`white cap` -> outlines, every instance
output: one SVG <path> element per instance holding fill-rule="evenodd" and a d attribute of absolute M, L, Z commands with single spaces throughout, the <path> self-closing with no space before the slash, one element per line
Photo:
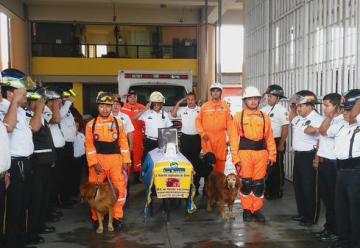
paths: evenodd
<path fill-rule="evenodd" d="M 243 99 L 254 97 L 262 97 L 262 96 L 257 88 L 253 86 L 249 86 L 245 88 L 243 96 Z"/>
<path fill-rule="evenodd" d="M 223 91 L 223 87 L 221 83 L 214 82 L 216 83 L 211 84 L 210 88 L 210 92 L 212 89 L 221 89 L 219 90 Z"/>
<path fill-rule="evenodd" d="M 159 92 L 157 91 L 155 91 L 151 93 L 150 98 L 149 97 L 150 102 L 158 102 L 165 103 L 165 99 L 163 95 Z"/>

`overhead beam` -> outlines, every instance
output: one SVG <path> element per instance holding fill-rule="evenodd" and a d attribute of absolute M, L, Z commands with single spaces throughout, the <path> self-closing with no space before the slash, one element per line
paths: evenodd
<path fill-rule="evenodd" d="M 22 19 L 23 21 L 25 18 L 25 12 L 24 5 L 22 0 L 0 0 L 0 10 L 4 12 L 5 14 L 10 15 L 15 15 Z"/>
<path fill-rule="evenodd" d="M 243 2 L 240 2 L 236 0 L 223 0 L 222 3 L 222 8 L 221 12 L 223 16 L 228 10 L 239 9 L 239 10 L 243 9 Z M 213 23 L 217 22 L 219 13 L 218 7 L 216 4 L 216 6 L 212 8 L 208 15 L 208 21 L 209 23 Z"/>

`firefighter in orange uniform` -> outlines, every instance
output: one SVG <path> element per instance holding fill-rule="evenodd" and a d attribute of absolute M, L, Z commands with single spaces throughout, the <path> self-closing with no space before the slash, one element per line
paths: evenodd
<path fill-rule="evenodd" d="M 116 229 L 121 229 L 122 225 L 123 212 L 123 208 L 126 198 L 126 181 L 123 172 L 131 162 L 128 144 L 122 121 L 117 119 L 110 114 L 114 101 L 111 93 L 99 92 L 96 101 L 98 108 L 99 116 L 89 122 L 86 126 L 86 151 L 89 170 L 89 182 L 102 182 L 107 181 L 107 176 L 113 185 L 113 186 L 118 192 L 118 197 L 117 202 L 114 207 L 114 219 L 113 224 Z M 92 219 L 96 228 L 97 218 L 96 211 L 92 208 Z"/>
<path fill-rule="evenodd" d="M 146 108 L 145 106 L 137 102 L 137 93 L 133 90 L 129 90 L 127 97 L 127 101 L 122 108 L 121 111 L 129 116 L 135 129 L 133 133 L 133 141 L 132 158 L 133 168 L 135 175 L 135 182 L 140 182 L 139 179 L 142 169 L 141 165 L 143 156 L 144 148 L 144 136 L 143 132 L 144 122 L 141 120 L 135 120 L 135 116 L 141 111 Z"/>
<path fill-rule="evenodd" d="M 265 222 L 265 218 L 261 212 L 264 204 L 263 201 L 265 185 L 265 179 L 269 164 L 272 165 L 276 160 L 276 146 L 271 127 L 271 118 L 259 110 L 261 95 L 257 88 L 250 86 L 245 89 L 243 97 L 243 111 L 239 112 L 235 115 L 230 133 L 230 143 L 233 162 L 236 166 L 238 170 L 242 185 L 240 191 L 241 202 L 244 210 L 243 215 L 244 221 L 252 221 L 253 219 L 258 222 Z"/>
<path fill-rule="evenodd" d="M 231 125 L 232 119 L 230 112 L 229 106 L 225 102 L 221 100 L 222 89 L 222 85 L 219 83 L 213 83 L 210 88 L 211 97 L 211 101 L 206 102 L 201 108 L 198 116 L 196 120 L 196 127 L 202 139 L 201 140 L 202 151 L 204 155 L 205 153 L 211 152 L 215 154 L 216 160 L 214 170 L 219 172 L 224 173 L 227 150 L 226 137 L 226 133 L 229 129 Z"/>

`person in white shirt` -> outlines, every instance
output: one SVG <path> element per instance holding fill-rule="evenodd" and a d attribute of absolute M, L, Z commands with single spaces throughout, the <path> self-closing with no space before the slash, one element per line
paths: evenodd
<path fill-rule="evenodd" d="M 292 146 L 295 152 L 294 160 L 293 177 L 295 196 L 297 207 L 298 215 L 291 218 L 296 221 L 300 221 L 300 225 L 305 226 L 311 226 L 317 222 L 319 212 L 318 197 L 316 193 L 316 171 L 313 167 L 313 161 L 315 157 L 319 136 L 319 128 L 324 118 L 315 111 L 315 104 L 318 104 L 316 95 L 312 92 L 307 90 L 303 90 L 296 93 L 290 100 L 291 106 L 290 119 L 293 132 L 293 142 Z"/>
<path fill-rule="evenodd" d="M 5 205 L 5 200 L 6 190 L 10 183 L 10 176 L 7 170 L 10 168 L 11 160 L 9 147 L 9 143 L 7 129 L 6 125 L 0 120 L 0 138 L 1 142 L 0 157 L 0 247 L 4 241 L 3 234 L 4 232 L 3 227 L 4 223 Z M 0 116 L 5 115 L 5 111 L 1 108 L 2 96 L 0 93 Z M 14 115 L 16 116 L 16 111 L 14 111 Z M 0 118 L 2 119 L 6 116 Z M 1 92 L 1 85 L 0 90 Z"/>
<path fill-rule="evenodd" d="M 74 164 L 72 186 L 74 193 L 78 194 L 79 192 L 81 179 L 84 178 L 88 178 L 88 167 L 86 162 L 85 145 L 85 136 L 82 129 L 81 131 L 80 128 L 80 123 L 76 121 L 76 125 L 77 131 L 74 141 Z"/>
<path fill-rule="evenodd" d="M 75 100 L 75 98 L 71 96 L 66 96 L 63 94 L 62 102 L 62 106 L 60 108 L 60 127 L 65 139 L 65 147 L 64 145 L 60 169 L 60 176 L 61 180 L 60 185 L 60 205 L 65 208 L 72 208 L 74 203 L 71 199 L 72 193 L 72 183 L 68 183 L 67 176 L 73 173 L 74 164 L 74 160 L 73 151 L 74 151 L 73 144 L 76 134 L 76 126 L 74 117 L 70 109 L 71 106 Z"/>
<path fill-rule="evenodd" d="M 160 92 L 154 91 L 150 96 L 149 101 L 145 109 L 141 111 L 136 115 L 134 119 L 136 120 L 138 119 L 144 121 L 145 125 L 145 134 L 146 138 L 144 144 L 144 159 L 148 152 L 158 147 L 158 128 L 164 128 L 171 127 L 173 124 L 169 117 L 167 112 L 164 111 L 163 106 L 165 102 L 165 98 Z"/>
<path fill-rule="evenodd" d="M 357 115 L 354 109 L 356 104 L 359 104 L 360 100 L 360 89 L 353 89 L 346 93 L 343 98 L 344 100 L 342 104 L 344 111 L 343 116 L 348 125 L 345 125 L 336 132 L 332 133 L 335 138 L 335 154 L 338 164 L 338 169 L 336 182 L 335 205 L 335 210 L 336 222 L 339 239 L 335 247 L 343 247 L 356 248 L 360 247 L 360 230 L 359 226 L 360 220 L 360 125 L 356 119 Z"/>
<path fill-rule="evenodd" d="M 25 239 L 22 227 L 25 226 L 26 218 L 26 204 L 29 188 L 28 189 L 29 176 L 31 172 L 31 166 L 30 157 L 34 151 L 34 146 L 32 138 L 32 132 L 37 132 L 41 126 L 41 116 L 44 105 L 43 101 L 37 101 L 35 107 L 34 116 L 28 119 L 24 108 L 27 102 L 26 90 L 34 87 L 31 80 L 28 79 L 27 75 L 20 71 L 15 69 L 6 69 L 1 72 L 2 78 L 2 83 L 1 92 L 4 99 L 0 102 L 0 108 L 4 113 L 1 117 L 3 122 L 6 123 L 9 134 L 9 139 L 11 159 L 11 165 L 9 170 L 11 182 L 7 190 L 6 235 L 6 243 L 7 247 L 23 247 L 25 244 Z"/>
<path fill-rule="evenodd" d="M 133 146 L 133 134 L 134 130 L 135 130 L 130 118 L 127 114 L 125 114 L 120 111 L 122 106 L 120 97 L 115 97 L 114 100 L 114 104 L 112 107 L 112 112 L 111 114 L 118 119 L 122 120 L 128 140 L 130 152 L 132 152 Z"/>
<path fill-rule="evenodd" d="M 182 134 L 180 138 L 180 150 L 183 155 L 191 162 L 196 172 L 194 179 L 194 183 L 196 188 L 196 193 L 198 193 L 200 177 L 201 177 L 200 166 L 201 138 L 196 128 L 196 119 L 200 111 L 200 107 L 196 103 L 197 101 L 195 93 L 192 92 L 188 93 L 186 98 L 179 100 L 171 111 L 171 115 L 175 118 L 180 117 L 181 119 L 182 126 L 181 130 Z M 185 101 L 186 99 L 187 106 L 180 108 L 180 104 Z"/>
<path fill-rule="evenodd" d="M 286 140 L 288 136 L 289 128 L 289 111 L 278 102 L 282 99 L 287 97 L 284 96 L 284 91 L 282 87 L 274 84 L 268 87 L 265 93 L 267 96 L 268 104 L 260 110 L 267 114 L 271 118 L 273 134 L 274 136 L 277 148 L 277 159 L 276 163 L 271 166 L 269 174 L 266 180 L 266 188 L 265 197 L 270 200 L 281 198 L 283 194 L 282 188 L 284 184 L 284 159 L 286 143 Z"/>
<path fill-rule="evenodd" d="M 63 160 L 64 149 L 65 143 L 65 139 L 62 131 L 60 128 L 60 123 L 61 119 L 60 114 L 60 110 L 62 103 L 62 99 L 48 99 L 48 100 L 44 109 L 43 114 L 45 121 L 49 123 L 48 125 L 50 129 L 53 142 L 55 147 L 56 157 L 55 165 L 50 169 L 52 170 L 50 184 L 51 182 L 51 194 L 50 196 L 48 217 L 50 221 L 54 222 L 58 221 L 63 214 L 59 211 L 55 211 L 55 206 L 58 205 L 58 202 L 62 180 L 62 176 L 61 172 Z M 59 88 L 55 87 L 49 87 L 48 89 L 53 91 L 60 95 L 63 93 Z"/>
<path fill-rule="evenodd" d="M 329 128 L 334 129 L 337 125 L 337 129 L 340 129 L 344 122 L 342 114 L 340 110 L 341 95 L 337 93 L 331 93 L 324 96 L 323 101 L 323 110 L 325 118 L 319 129 L 320 134 L 319 145 L 316 157 L 314 161 L 314 167 L 318 169 L 319 177 L 319 188 L 320 196 L 326 208 L 326 221 L 324 225 L 324 229 L 318 233 L 318 235 L 321 241 L 333 241 L 337 240 L 336 230 L 335 209 L 335 191 L 337 168 L 337 163 L 335 153 L 335 138 L 327 136 Z"/>

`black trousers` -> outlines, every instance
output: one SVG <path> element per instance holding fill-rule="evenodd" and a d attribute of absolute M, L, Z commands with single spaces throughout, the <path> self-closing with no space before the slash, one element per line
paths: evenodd
<path fill-rule="evenodd" d="M 281 152 L 277 151 L 277 158 L 276 163 L 273 164 L 269 169 L 269 173 L 266 180 L 266 194 L 270 197 L 280 197 L 282 194 L 282 187 L 284 184 L 284 157 L 285 151 Z M 281 138 L 276 138 L 275 141 L 277 146 L 277 148 L 280 143 Z"/>
<path fill-rule="evenodd" d="M 324 159 L 322 163 L 319 166 L 318 172 L 319 174 L 319 189 L 320 197 L 324 204 L 326 209 L 326 221 L 323 227 L 330 232 L 336 233 L 336 229 L 335 206 L 335 191 L 336 185 L 337 165 L 335 160 Z"/>
<path fill-rule="evenodd" d="M 28 207 L 29 185 L 29 178 L 31 171 L 31 161 L 27 158 L 22 157 L 20 158 L 11 158 L 11 166 L 9 171 L 11 176 L 11 184 L 7 190 L 6 223 L 6 247 L 11 248 L 20 248 L 24 247 L 26 238 L 26 208 Z"/>
<path fill-rule="evenodd" d="M 3 229 L 4 221 L 5 203 L 5 196 L 6 192 L 5 185 L 4 176 L 0 176 L 0 248 L 2 248 L 4 244 L 4 239 L 3 235 L 4 231 Z"/>
<path fill-rule="evenodd" d="M 55 167 L 51 168 L 51 172 L 50 179 L 51 177 L 50 184 L 50 195 L 48 216 L 53 211 L 54 211 L 59 199 L 62 180 L 62 173 L 61 175 L 62 170 L 61 165 L 62 167 L 64 150 L 63 148 L 55 148 L 56 154 L 56 158 Z"/>
<path fill-rule="evenodd" d="M 49 211 L 49 202 L 51 186 L 51 179 L 52 167 L 51 169 L 52 164 L 36 164 L 33 160 L 33 169 L 29 180 L 30 192 L 28 214 L 28 236 L 31 238 L 36 236 L 44 225 Z"/>
<path fill-rule="evenodd" d="M 319 199 L 317 177 L 317 171 L 313 167 L 313 162 L 315 155 L 315 151 L 311 152 L 295 152 L 294 165 L 293 172 L 294 188 L 297 207 L 299 216 L 303 216 L 303 221 L 306 222 L 316 223 L 318 219 L 319 215 L 320 208 Z"/>
<path fill-rule="evenodd" d="M 74 178 L 74 172 L 76 175 L 76 170 L 74 166 L 74 156 L 73 143 L 71 142 L 66 142 L 66 143 L 63 149 L 63 156 L 59 159 L 60 169 L 60 198 L 61 202 L 65 203 L 69 201 L 71 196 L 72 196 L 72 190 Z"/>
<path fill-rule="evenodd" d="M 360 169 L 346 170 L 342 170 L 340 169 L 337 176 L 336 185 L 335 206 L 337 226 L 338 234 L 341 240 L 347 243 L 348 247 L 355 248 L 360 248 Z"/>
<path fill-rule="evenodd" d="M 149 152 L 154 149 L 158 147 L 158 140 L 154 140 L 146 138 L 145 137 L 144 146 L 144 153 L 143 162 L 148 153 Z"/>
<path fill-rule="evenodd" d="M 201 139 L 200 135 L 188 135 L 183 133 L 180 138 L 180 150 L 183 155 L 190 161 L 193 166 L 196 173 L 194 177 L 194 183 L 197 188 L 199 187 L 200 175 L 200 171 L 199 173 L 200 167 L 200 159 L 201 143 Z"/>
<path fill-rule="evenodd" d="M 79 195 L 80 187 L 80 186 L 84 164 L 86 164 L 86 156 L 84 155 L 78 158 L 74 158 L 73 163 L 73 167 L 69 176 L 71 177 L 70 188 L 70 195 L 76 197 Z"/>

